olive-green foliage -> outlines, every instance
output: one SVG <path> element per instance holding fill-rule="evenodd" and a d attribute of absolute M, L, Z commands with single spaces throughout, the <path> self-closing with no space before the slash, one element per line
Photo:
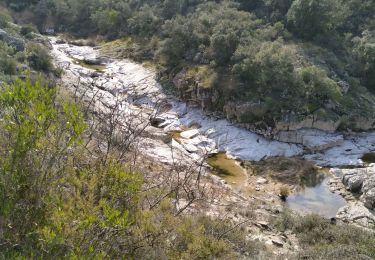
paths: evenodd
<path fill-rule="evenodd" d="M 33 84 L 29 78 L 25 81 L 18 80 L 13 84 L 7 85 L 0 90 L 1 119 L 0 126 L 0 199 L 2 203 L 0 210 L 0 258 L 10 259 L 19 258 L 65 258 L 84 259 L 88 258 L 165 259 L 233 259 L 240 253 L 256 255 L 261 248 L 257 243 L 250 242 L 245 239 L 246 233 L 233 228 L 232 223 L 203 217 L 176 216 L 172 203 L 168 197 L 151 207 L 147 205 L 154 192 L 159 193 L 156 189 L 142 190 L 145 184 L 142 174 L 127 167 L 126 161 L 120 159 L 114 149 L 109 155 L 104 152 L 88 149 L 85 134 L 91 136 L 83 114 L 74 102 L 61 100 L 56 87 L 47 85 L 40 79 Z"/>
<path fill-rule="evenodd" d="M 162 21 L 160 17 L 156 14 L 155 13 L 153 8 L 146 4 L 146 5 L 141 8 L 135 13 L 132 16 L 128 21 L 129 29 L 132 33 L 142 36 L 151 36 L 157 34 L 159 29 L 162 25 Z"/>
<path fill-rule="evenodd" d="M 218 65 L 222 66 L 229 63 L 243 36 L 251 35 L 251 30 L 256 29 L 259 23 L 254 16 L 248 13 L 239 11 L 230 5 L 207 4 L 201 6 L 198 11 L 185 17 L 179 16 L 165 23 L 163 30 L 164 39 L 161 44 L 159 50 L 159 57 L 168 65 L 175 65 L 185 60 L 193 61 L 199 53 L 200 58 L 195 59 L 195 62 L 200 63 L 202 60 L 215 66 Z"/>
<path fill-rule="evenodd" d="M 342 9 L 344 6 L 343 1 L 339 0 L 295 0 L 291 6 L 288 12 L 287 17 L 288 22 L 292 30 L 299 36 L 306 39 L 312 39 L 320 34 L 325 34 L 332 33 L 346 18 Z"/>
<path fill-rule="evenodd" d="M 15 75 L 17 71 L 17 62 L 12 58 L 4 54 L 0 54 L 0 71 L 5 74 L 10 75 Z"/>
<path fill-rule="evenodd" d="M 46 47 L 41 45 L 42 44 L 34 43 L 30 43 L 27 47 L 27 57 L 30 67 L 38 71 L 48 72 L 52 70 L 53 68 L 51 57 L 46 49 Z"/>
<path fill-rule="evenodd" d="M 63 104 L 61 109 L 66 115 L 61 114 L 55 103 L 56 89 L 45 85 L 40 79 L 34 84 L 28 79 L 25 81 L 17 80 L 14 84 L 3 87 L 0 93 L 0 102 L 2 107 L 0 133 L 1 159 L 0 176 L 0 194 L 2 205 L 0 212 L 2 221 L 0 229 L 4 232 L 1 237 L 1 256 L 7 258 L 18 253 L 22 254 L 24 250 L 28 251 L 38 246 L 41 238 L 38 233 L 46 222 L 47 206 L 50 194 L 54 188 L 64 166 L 65 157 L 68 153 L 68 149 L 72 147 L 78 142 L 85 126 L 82 120 L 82 115 L 73 104 Z"/>
<path fill-rule="evenodd" d="M 298 216 L 288 211 L 282 214 L 284 215 L 282 217 L 276 220 L 275 224 L 281 231 L 292 230 L 297 236 L 303 249 L 301 253 L 298 254 L 299 258 L 320 259 L 364 259 L 359 256 L 374 258 L 375 256 L 375 237 L 373 233 L 357 227 L 345 224 L 339 225 L 334 224 L 329 220 L 323 218 L 317 215 Z"/>
<path fill-rule="evenodd" d="M 32 33 L 37 33 L 38 31 L 38 29 L 32 24 L 26 24 L 21 27 L 20 34 L 28 38 L 32 38 Z"/>
<path fill-rule="evenodd" d="M 250 83 L 251 87 L 259 88 L 259 92 L 264 93 L 264 95 L 268 95 L 272 93 L 277 93 L 279 94 L 286 91 L 292 91 L 295 86 L 295 77 L 293 61 L 293 51 L 285 47 L 279 42 L 270 42 L 260 43 L 251 41 L 245 45 L 241 45 L 238 49 L 236 53 L 235 59 L 238 60 L 237 64 L 233 67 L 233 71 L 236 73 L 247 82 Z"/>
<path fill-rule="evenodd" d="M 262 62 L 258 59 L 267 59 L 255 53 L 262 46 L 269 46 L 275 41 L 280 43 L 281 55 L 288 56 L 288 60 L 292 60 L 294 67 L 306 67 L 319 65 L 312 59 L 308 59 L 288 50 L 288 45 L 299 39 L 320 45 L 322 49 L 321 56 L 323 60 L 331 61 L 332 51 L 338 61 L 329 68 L 328 77 L 338 82 L 332 75 L 339 75 L 340 79 L 347 80 L 351 77 L 356 77 L 371 90 L 374 84 L 372 77 L 374 73 L 367 57 L 369 53 L 362 43 L 358 44 L 357 37 L 369 38 L 364 36 L 366 29 L 369 33 L 375 29 L 375 5 L 373 0 L 262 0 L 253 1 L 235 0 L 227 1 L 181 0 L 175 1 L 167 0 L 157 1 L 145 0 L 141 1 L 129 0 L 112 1 L 108 0 L 97 1 L 85 0 L 80 1 L 68 0 L 34 0 L 21 8 L 28 7 L 36 13 L 34 20 L 42 29 L 54 21 L 56 30 L 67 31 L 80 36 L 86 36 L 99 33 L 110 38 L 132 37 L 138 43 L 135 57 L 140 61 L 142 56 L 148 59 L 156 58 L 157 62 L 167 66 L 172 77 L 182 67 L 197 64 L 209 64 L 221 74 L 225 71 L 229 76 L 237 75 L 246 64 Z M 269 71 L 277 72 L 280 66 L 280 71 L 288 70 L 285 77 L 280 78 L 281 73 L 263 73 L 269 78 L 260 83 L 265 84 L 280 82 L 279 90 L 287 85 L 294 88 L 303 87 L 302 85 L 291 84 L 290 65 L 286 68 L 283 64 L 276 64 L 274 60 L 270 65 Z M 249 74 L 245 82 L 239 81 L 228 98 L 243 97 L 242 84 L 258 85 L 259 78 L 251 80 Z M 7 0 L 9 7 L 22 5 L 18 0 Z M 241 57 L 245 48 L 249 48 L 245 62 Z M 264 88 L 266 92 L 275 87 Z M 294 39 L 288 30 L 298 38 Z M 147 44 L 152 38 L 153 44 Z M 341 66 L 346 63 L 353 66 Z M 264 61 L 264 67 L 269 65 Z"/>
<path fill-rule="evenodd" d="M 356 67 L 355 70 L 361 75 L 363 79 L 363 83 L 370 88 L 374 90 L 375 86 L 375 35 L 374 31 L 364 31 L 361 37 L 358 37 L 354 39 L 355 48 L 353 50 L 354 57 L 356 58 L 357 63 L 355 63 Z"/>
<path fill-rule="evenodd" d="M 118 26 L 120 17 L 120 15 L 119 11 L 115 10 L 105 9 L 107 10 L 99 10 L 93 14 L 92 14 L 91 18 L 97 25 L 99 32 L 104 33 L 110 32 L 111 30 L 115 31 Z"/>
<path fill-rule="evenodd" d="M 8 27 L 10 22 L 14 21 L 13 20 L 9 13 L 6 10 L 0 9 L 0 28 Z"/>
<path fill-rule="evenodd" d="M 18 11 L 22 11 L 23 10 L 31 5 L 35 4 L 39 1 L 37 0 L 30 0 L 26 1 L 22 0 L 3 0 L 0 2 L 5 2 L 7 4 L 13 9 Z"/>
<path fill-rule="evenodd" d="M 337 102 L 341 95 L 340 90 L 336 82 L 329 78 L 326 73 L 322 70 L 316 67 L 312 66 L 313 67 L 305 67 L 299 71 L 299 75 L 301 79 L 305 85 L 306 91 L 309 93 L 307 98 L 314 102 L 321 102 L 321 105 L 330 100 Z"/>
<path fill-rule="evenodd" d="M 16 60 L 12 57 L 15 53 L 15 50 L 11 47 L 9 47 L 5 42 L 1 42 L 0 40 L 0 72 L 4 73 L 2 74 L 12 75 L 16 74 L 17 64 Z"/>
<path fill-rule="evenodd" d="M 5 28 L 5 32 L 0 40 L 0 80 L 6 82 L 13 82 L 19 75 L 25 76 L 25 71 L 32 69 L 41 72 L 48 73 L 52 71 L 56 73 L 52 64 L 48 49 L 43 40 L 40 36 L 33 33 L 38 31 L 36 29 L 32 24 L 22 26 L 20 27 L 12 24 L 7 28 Z M 42 44 L 36 42 L 43 42 Z M 27 48 L 24 48 L 25 44 Z"/>

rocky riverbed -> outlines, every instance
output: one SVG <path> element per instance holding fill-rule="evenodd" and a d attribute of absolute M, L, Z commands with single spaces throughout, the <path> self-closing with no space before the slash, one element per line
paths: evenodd
<path fill-rule="evenodd" d="M 56 65 L 65 70 L 62 80 L 66 86 L 70 86 L 75 93 L 82 96 L 86 103 L 91 103 L 98 109 L 108 109 L 115 106 L 119 108 L 124 118 L 132 118 L 138 127 L 145 130 L 138 142 L 139 151 L 160 162 L 168 164 L 178 163 L 204 162 L 208 155 L 223 152 L 244 161 L 258 161 L 273 157 L 286 157 L 301 156 L 321 166 L 340 167 L 345 166 L 362 167 L 364 163 L 361 159 L 364 154 L 375 151 L 375 132 L 353 134 L 329 133 L 320 130 L 310 129 L 300 129 L 279 133 L 276 140 L 271 140 L 233 124 L 225 119 L 220 119 L 208 116 L 203 111 L 164 93 L 162 87 L 156 80 L 155 72 L 129 60 L 116 60 L 101 56 L 99 51 L 95 48 L 86 46 L 77 46 L 65 43 L 57 38 L 50 38 L 53 48 L 52 52 Z M 345 170 L 335 170 L 335 174 L 342 178 L 350 191 L 362 193 L 361 199 L 352 203 L 339 211 L 338 217 L 346 221 L 354 222 L 355 217 L 350 217 L 355 207 L 363 207 L 369 210 L 369 214 L 373 217 L 373 205 L 370 198 L 374 199 L 375 175 L 375 170 L 365 176 L 360 169 L 351 169 L 350 174 Z M 351 190 L 360 182 L 353 178 L 345 177 L 351 174 L 362 179 L 361 190 Z"/>

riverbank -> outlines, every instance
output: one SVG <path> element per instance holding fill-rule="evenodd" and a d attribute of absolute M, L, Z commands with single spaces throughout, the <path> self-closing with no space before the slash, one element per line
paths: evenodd
<path fill-rule="evenodd" d="M 173 96 L 163 93 L 161 85 L 157 82 L 155 73 L 151 69 L 127 60 L 119 60 L 103 58 L 98 50 L 87 46 L 75 46 L 64 43 L 57 43 L 57 38 L 51 38 L 53 45 L 52 53 L 58 66 L 63 68 L 65 72 L 62 81 L 65 86 L 71 87 L 71 91 L 82 97 L 82 100 L 96 109 L 117 106 L 121 108 L 124 117 L 137 122 L 137 127 L 143 129 L 142 135 L 137 140 L 137 146 L 142 154 L 162 164 L 169 165 L 182 164 L 189 165 L 193 164 L 202 166 L 204 175 L 209 176 L 210 168 L 206 160 L 210 154 L 225 153 L 231 158 L 236 158 L 242 161 L 261 161 L 268 158 L 301 156 L 312 161 L 321 166 L 330 165 L 338 166 L 355 165 L 363 165 L 361 158 L 364 154 L 373 151 L 372 141 L 375 137 L 375 133 L 349 135 L 332 134 L 312 129 L 305 129 L 297 134 L 303 139 L 303 144 L 281 142 L 267 139 L 260 135 L 253 133 L 226 120 L 208 116 L 201 110 L 178 100 Z M 260 177 L 251 176 L 251 182 L 245 183 L 255 192 L 246 194 L 232 188 L 234 186 L 224 179 L 212 176 L 215 189 L 219 191 L 227 190 L 217 201 L 205 206 L 208 214 L 213 216 L 228 215 L 241 222 L 244 217 L 236 217 L 238 211 L 234 210 L 228 214 L 226 205 L 232 205 L 236 208 L 255 207 L 256 217 L 251 223 L 250 228 L 265 242 L 270 241 L 277 253 L 282 254 L 296 246 L 296 241 L 291 238 L 284 241 L 284 246 L 280 248 L 272 242 L 273 237 L 278 237 L 280 242 L 280 234 L 275 230 L 267 233 L 257 222 L 284 211 L 285 205 L 278 196 L 279 188 L 273 185 L 262 191 L 262 184 L 255 184 L 262 181 Z M 106 66 L 99 71 L 86 66 L 82 67 L 77 60 L 92 63 L 96 63 Z M 330 188 L 324 185 L 325 190 Z"/>

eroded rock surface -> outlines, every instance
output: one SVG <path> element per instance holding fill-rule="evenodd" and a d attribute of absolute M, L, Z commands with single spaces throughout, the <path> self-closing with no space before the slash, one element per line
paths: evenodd
<path fill-rule="evenodd" d="M 290 157 L 302 154 L 306 159 L 314 160 L 319 165 L 363 165 L 360 159 L 364 153 L 375 151 L 375 133 L 360 134 L 349 136 L 308 129 L 299 130 L 286 132 L 279 135 L 279 141 L 269 139 L 240 127 L 225 119 L 209 116 L 202 111 L 163 93 L 161 86 L 157 82 L 155 72 L 128 60 L 114 60 L 102 59 L 98 50 L 87 46 L 74 46 L 60 41 L 57 45 L 57 38 L 51 38 L 56 65 L 64 69 L 65 73 L 62 80 L 68 87 L 81 82 L 77 89 L 78 94 L 84 94 L 83 101 L 92 102 L 94 107 L 105 110 L 115 106 L 117 101 L 121 98 L 120 112 L 123 116 L 136 117 L 138 127 L 145 127 L 145 132 L 139 140 L 139 148 L 142 153 L 153 158 L 159 162 L 169 164 L 179 161 L 194 162 L 204 159 L 207 154 L 225 151 L 238 159 L 258 161 L 267 158 L 281 156 Z M 362 200 L 369 208 L 373 207 L 374 186 L 366 183 L 357 178 L 347 182 L 353 191 L 361 187 Z M 75 63 L 76 59 L 83 60 L 94 59 L 107 67 L 99 73 Z M 171 137 L 171 132 L 182 132 L 180 141 Z M 262 106 L 252 108 L 262 111 Z M 95 77 L 91 76 L 96 73 Z"/>
<path fill-rule="evenodd" d="M 368 228 L 372 228 L 375 224 L 375 216 L 374 211 L 371 210 L 365 207 L 362 203 L 354 202 L 355 203 L 350 203 L 339 210 L 336 216 L 337 218 L 338 219 L 346 223 L 349 223 L 357 225 L 363 227 Z"/>
<path fill-rule="evenodd" d="M 337 169 L 333 170 L 336 174 L 342 176 L 342 181 L 348 191 L 350 191 L 359 196 L 359 201 L 354 201 L 346 206 L 339 210 L 337 217 L 342 220 L 350 222 L 366 227 L 370 227 L 375 224 L 375 164 L 373 164 L 368 167 L 355 169 Z"/>
<path fill-rule="evenodd" d="M 183 131 L 183 127 L 194 126 L 194 129 L 181 134 L 186 135 L 182 144 L 175 144 L 185 151 L 184 157 L 194 159 L 205 154 L 219 151 L 226 151 L 236 157 L 247 160 L 259 160 L 270 157 L 279 156 L 293 156 L 302 154 L 303 148 L 297 145 L 268 140 L 261 136 L 238 127 L 226 120 L 208 117 L 199 109 L 192 107 L 165 94 L 157 81 L 155 72 L 147 69 L 141 65 L 127 60 L 109 60 L 105 61 L 106 69 L 95 77 L 91 77 L 93 70 L 75 64 L 74 60 L 86 60 L 91 59 L 103 61 L 98 50 L 88 46 L 77 46 L 64 43 L 57 44 L 57 38 L 51 38 L 54 47 L 52 53 L 58 66 L 63 67 L 66 73 L 63 77 L 64 82 L 74 84 L 80 83 L 80 92 L 85 93 L 85 99 L 89 100 L 96 95 L 102 97 L 96 101 L 98 107 L 109 107 L 115 103 L 117 97 L 122 97 L 124 101 L 123 107 L 129 113 L 140 113 L 138 117 L 150 118 L 152 125 L 157 127 L 147 129 L 158 132 Z M 144 139 L 142 145 L 145 152 L 161 160 L 170 161 L 177 158 L 171 152 L 171 143 L 167 144 L 154 142 L 151 144 Z"/>
<path fill-rule="evenodd" d="M 375 209 L 375 164 L 373 164 L 368 167 L 355 169 L 334 169 L 335 173 L 342 176 L 342 180 L 347 190 L 349 190 L 360 195 L 360 199 L 364 204 L 368 208 L 372 210 Z"/>

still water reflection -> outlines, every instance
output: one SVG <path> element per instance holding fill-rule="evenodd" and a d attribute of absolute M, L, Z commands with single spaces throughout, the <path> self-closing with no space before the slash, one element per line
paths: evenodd
<path fill-rule="evenodd" d="M 319 173 L 309 173 L 303 176 L 302 179 L 304 186 L 300 191 L 288 197 L 286 202 L 290 208 L 302 214 L 306 214 L 315 213 L 327 218 L 335 217 L 338 209 L 346 205 L 346 201 L 340 195 L 330 192 L 329 187 L 329 183 L 330 175 L 322 171 L 317 172 Z"/>

